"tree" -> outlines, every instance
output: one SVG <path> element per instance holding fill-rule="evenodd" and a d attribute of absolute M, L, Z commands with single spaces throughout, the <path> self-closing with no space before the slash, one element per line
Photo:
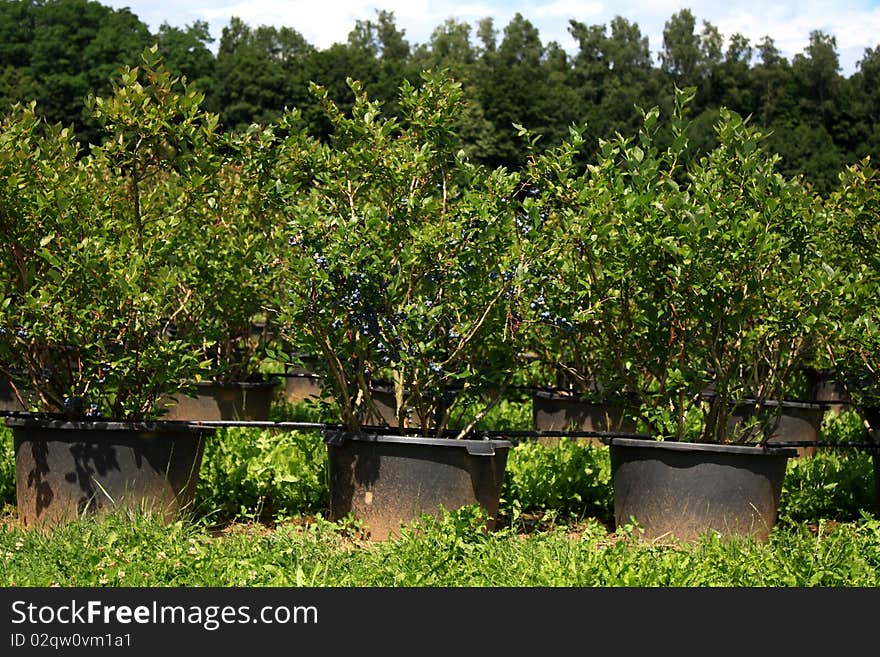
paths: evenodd
<path fill-rule="evenodd" d="M 24 104 L 40 95 L 39 84 L 29 76 L 26 68 L 19 68 L 9 65 L 0 68 L 0 115 L 4 114 L 15 102 Z"/>
<path fill-rule="evenodd" d="M 570 84 L 575 88 L 579 96 L 579 100 L 587 107 L 597 110 L 603 99 L 605 80 L 609 73 L 610 65 L 606 29 L 604 25 L 589 25 L 570 19 L 568 31 L 578 44 L 578 49 L 572 63 L 571 80 Z M 592 118 L 595 111 L 589 111 L 585 112 Z"/>
<path fill-rule="evenodd" d="M 328 96 L 336 105 L 349 111 L 354 102 L 354 96 L 346 79 L 361 81 L 372 95 L 374 84 L 380 77 L 380 62 L 368 51 L 348 44 L 336 43 L 327 48 L 316 50 L 310 55 L 305 63 L 309 80 L 316 83 L 326 90 Z M 318 104 L 310 101 L 302 107 L 303 117 L 311 133 L 322 139 L 331 135 L 332 127 L 323 110 Z"/>
<path fill-rule="evenodd" d="M 692 86 L 697 89 L 697 105 L 702 108 L 717 104 L 719 92 L 718 85 L 719 68 L 722 62 L 724 39 L 717 27 L 705 20 L 702 29 L 698 34 L 694 16 L 689 9 L 683 9 L 671 17 L 665 24 L 663 34 L 663 48 L 660 53 L 661 69 L 670 76 L 675 84 L 680 88 Z"/>
<path fill-rule="evenodd" d="M 494 26 L 494 21 L 490 16 L 479 20 L 478 26 L 477 35 L 482 45 L 482 54 L 495 53 L 497 46 L 497 30 Z"/>
<path fill-rule="evenodd" d="M 769 147 L 781 156 L 780 171 L 787 177 L 803 176 L 813 187 L 818 194 L 827 195 L 836 185 L 837 178 L 845 163 L 844 157 L 829 133 L 821 123 L 804 120 L 781 120 L 774 125 L 769 141 Z"/>
<path fill-rule="evenodd" d="M 647 37 L 643 37 L 637 24 L 618 16 L 612 19 L 610 37 L 604 25 L 587 26 L 574 20 L 570 21 L 569 31 L 580 47 L 572 63 L 569 85 L 578 93 L 580 109 L 577 122 L 588 124 L 593 132 L 603 136 L 609 136 L 628 127 L 635 129 L 641 120 L 635 106 L 653 104 L 656 97 L 656 89 L 653 80 L 651 58 Z"/>
<path fill-rule="evenodd" d="M 858 71 L 853 77 L 852 81 L 859 98 L 860 112 L 861 118 L 869 127 L 870 134 L 866 139 L 864 147 L 865 152 L 872 155 L 880 162 L 880 46 L 871 48 L 866 48 L 862 57 L 858 63 Z"/>
<path fill-rule="evenodd" d="M 520 124 L 543 136 L 548 145 L 553 143 L 576 117 L 577 98 L 559 77 L 559 56 L 562 51 L 556 47 L 548 49 L 556 54 L 548 59 L 548 51 L 542 44 L 537 28 L 518 12 L 504 29 L 504 37 L 497 50 L 485 52 L 480 60 L 480 101 L 487 118 L 494 126 L 497 138 L 495 151 L 484 156 L 485 162 L 493 166 L 501 164 L 513 167 L 521 166 L 525 160 L 525 151 L 514 126 Z"/>
<path fill-rule="evenodd" d="M 788 62 L 781 54 L 771 37 L 765 36 L 757 45 L 759 62 L 752 71 L 751 78 L 755 100 L 753 114 L 761 126 L 767 128 L 780 118 L 786 116 L 792 112 L 792 102 L 793 96 L 789 87 L 792 77 L 791 68 Z"/>
<path fill-rule="evenodd" d="M 648 37 L 642 35 L 637 23 L 632 23 L 620 16 L 615 16 L 611 22 L 611 36 L 607 43 L 609 66 L 619 76 L 631 75 L 642 76 L 648 73 L 652 65 Z"/>
<path fill-rule="evenodd" d="M 683 9 L 671 17 L 665 24 L 663 32 L 663 48 L 660 54 L 661 68 L 672 77 L 680 87 L 685 86 L 695 85 L 699 77 L 698 67 L 701 60 L 701 47 L 700 38 L 695 31 L 695 18 L 689 9 Z"/>
<path fill-rule="evenodd" d="M 393 12 L 377 10 L 377 21 L 365 20 L 357 20 L 354 29 L 349 33 L 348 40 L 349 45 L 355 48 L 361 48 L 370 52 L 374 57 L 381 58 L 387 61 L 404 61 L 410 56 L 410 47 L 404 36 L 404 31 L 399 30 L 396 26 Z"/>
<path fill-rule="evenodd" d="M 425 68 L 433 68 L 437 66 L 449 67 L 460 72 L 475 63 L 478 54 L 470 41 L 471 28 L 469 24 L 450 18 L 432 31 L 427 52 L 420 50 L 420 57 L 427 57 L 429 63 Z"/>
<path fill-rule="evenodd" d="M 30 66 L 30 58 L 31 44 L 34 37 L 35 11 L 33 1 L 23 2 L 8 1 L 0 3 L 0 115 L 5 114 L 13 104 L 19 102 L 26 104 L 40 95 L 39 84 L 32 76 Z"/>
<path fill-rule="evenodd" d="M 749 39 L 740 33 L 734 33 L 730 38 L 723 62 L 719 65 L 718 74 L 719 103 L 733 110 L 742 115 L 747 115 L 754 112 L 754 101 L 750 82 L 751 74 L 751 63 L 754 51 Z"/>
<path fill-rule="evenodd" d="M 241 129 L 252 123 L 267 123 L 281 116 L 287 106 L 296 106 L 309 100 L 306 62 L 315 49 L 294 29 L 261 26 L 254 30 L 237 17 L 232 17 L 229 24 L 223 29 L 216 62 L 215 96 L 212 100 L 217 108 L 224 126 L 228 129 Z"/>
<path fill-rule="evenodd" d="M 358 20 L 353 30 L 349 33 L 348 44 L 353 51 L 362 53 L 364 57 L 377 62 L 376 74 L 372 80 L 361 80 L 369 83 L 368 90 L 372 98 L 382 101 L 384 113 L 393 115 L 399 111 L 397 90 L 404 79 L 416 80 L 419 72 L 412 68 L 410 62 L 411 48 L 405 37 L 405 31 L 397 28 L 393 12 L 377 10 L 377 22 Z"/>
<path fill-rule="evenodd" d="M 717 104 L 719 99 L 719 71 L 722 61 L 722 50 L 724 40 L 718 28 L 707 21 L 703 21 L 703 29 L 699 38 L 700 56 L 698 67 L 702 85 L 703 100 L 707 104 Z"/>
<path fill-rule="evenodd" d="M 34 39 L 37 10 L 37 2 L 33 0 L 25 0 L 17 1 L 13 0 L 0 3 L 0 66 L 9 66 L 21 69 L 30 67 L 31 51 L 31 45 Z"/>
<path fill-rule="evenodd" d="M 470 158 L 479 161 L 485 159 L 485 154 L 493 152 L 496 138 L 495 128 L 487 118 L 480 100 L 480 76 L 477 70 L 478 51 L 470 41 L 471 28 L 469 24 L 450 18 L 433 30 L 428 44 L 418 47 L 413 54 L 410 68 L 418 70 L 443 70 L 461 84 L 461 96 L 462 110 L 454 119 L 458 133 L 462 141 L 462 147 Z"/>
<path fill-rule="evenodd" d="M 659 103 L 656 71 L 653 67 L 648 38 L 642 35 L 638 23 L 632 23 L 617 15 L 611 22 L 611 33 L 605 44 L 610 71 L 610 75 L 606 79 L 602 102 L 599 113 L 605 120 L 607 125 L 601 133 L 605 135 L 636 130 L 641 121 L 641 114 L 636 110 L 637 106 L 650 107 Z"/>
<path fill-rule="evenodd" d="M 6 84 L 18 79 L 23 86 L 18 90 L 5 92 L 6 96 L 23 99 L 23 94 L 36 93 L 39 110 L 48 121 L 74 126 L 78 139 L 84 143 L 98 140 L 97 130 L 84 111 L 84 101 L 90 93 L 110 93 L 116 72 L 125 65 L 136 65 L 143 49 L 150 44 L 151 36 L 146 25 L 127 9 L 115 10 L 90 0 L 31 0 L 0 3 L 0 67 L 11 66 L 17 70 L 4 73 Z"/>
<path fill-rule="evenodd" d="M 811 105 L 810 109 L 818 109 L 826 121 L 832 109 L 829 103 L 839 89 L 841 80 L 839 59 L 837 51 L 836 38 L 817 30 L 811 32 L 809 44 L 803 53 L 795 55 L 792 66 L 796 78 L 803 88 L 803 99 Z"/>
<path fill-rule="evenodd" d="M 207 45 L 215 42 L 210 34 L 208 22 L 197 21 L 183 29 L 172 26 L 165 22 L 161 23 L 157 36 L 157 45 L 167 68 L 177 75 L 186 77 L 189 81 L 193 82 L 207 95 L 211 94 L 215 65 L 215 57 Z"/>
<path fill-rule="evenodd" d="M 861 73 L 863 83 L 866 89 L 870 89 L 876 92 L 880 97 L 880 46 L 866 48 L 862 57 L 858 63 L 859 74 Z"/>

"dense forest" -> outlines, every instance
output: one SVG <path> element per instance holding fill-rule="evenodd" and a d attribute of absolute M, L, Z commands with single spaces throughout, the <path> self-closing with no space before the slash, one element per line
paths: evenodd
<path fill-rule="evenodd" d="M 880 47 L 866 49 L 852 77 L 841 75 L 835 35 L 812 31 L 807 48 L 789 60 L 781 54 L 770 34 L 755 44 L 741 34 L 723 35 L 718 28 L 684 8 L 667 19 L 657 63 L 636 21 L 617 15 L 609 25 L 584 23 L 572 18 L 568 26 L 578 51 L 569 54 L 556 42 L 543 43 L 538 30 L 525 15 L 517 14 L 503 27 L 486 18 L 474 25 L 450 19 L 435 28 L 427 44 L 410 44 L 391 12 L 377 11 L 373 19 L 356 21 L 346 41 L 321 50 L 313 46 L 292 26 L 252 26 L 232 17 L 214 49 L 207 23 L 198 21 L 183 28 L 163 24 L 155 34 L 128 9 L 116 10 L 89 0 L 3 0 L 0 4 L 0 106 L 4 112 L 14 103 L 36 100 L 39 112 L 51 121 L 73 126 L 84 145 L 94 140 L 97 131 L 85 117 L 84 100 L 91 94 L 107 94 L 121 65 L 137 65 L 143 48 L 157 43 L 169 69 L 195 83 L 206 96 L 205 107 L 218 114 L 227 131 L 276 120 L 286 108 L 299 107 L 314 134 L 326 135 L 329 128 L 308 83 L 320 83 L 343 108 L 353 101 L 346 77 L 361 80 L 372 97 L 384 102 L 385 111 L 393 114 L 398 87 L 404 79 L 417 80 L 422 70 L 444 68 L 464 85 L 466 109 L 459 130 L 473 158 L 490 165 L 522 166 L 525 151 L 515 123 L 539 134 L 545 148 L 557 144 L 572 124 L 587 124 L 592 145 L 618 131 L 629 132 L 640 122 L 639 108 L 672 107 L 675 87 L 694 87 L 698 93 L 690 112 L 696 126 L 691 146 L 695 154 L 712 145 L 719 108 L 728 107 L 767 131 L 770 149 L 780 154 L 783 174 L 802 175 L 823 195 L 835 185 L 841 168 L 868 155 L 880 160 Z"/>

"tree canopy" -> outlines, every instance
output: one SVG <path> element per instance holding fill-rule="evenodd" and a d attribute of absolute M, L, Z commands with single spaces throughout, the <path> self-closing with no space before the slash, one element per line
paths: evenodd
<path fill-rule="evenodd" d="M 696 97 L 692 107 L 699 128 L 691 138 L 695 153 L 711 147 L 719 110 L 723 107 L 749 118 L 769 135 L 770 147 L 781 156 L 784 173 L 804 175 L 820 194 L 830 191 L 842 167 L 867 156 L 880 157 L 880 48 L 867 48 L 853 76 L 842 76 L 836 36 L 813 30 L 807 47 L 790 60 L 783 57 L 770 34 L 755 44 L 741 34 L 723 35 L 717 27 L 683 8 L 666 20 L 658 61 L 654 61 L 647 41 L 634 17 L 617 16 L 608 24 L 586 24 L 573 17 L 568 24 L 577 49 L 568 53 L 555 41 L 546 42 L 526 15 L 518 13 L 503 27 L 486 18 L 472 25 L 451 18 L 436 27 L 427 43 L 411 43 L 391 11 L 378 10 L 372 19 L 356 21 L 346 41 L 321 49 L 311 46 L 295 26 L 249 25 L 236 16 L 225 26 L 215 47 L 206 23 L 199 20 L 181 29 L 163 23 L 155 34 L 128 9 L 113 9 L 91 0 L 5 0 L 0 3 L 0 102 L 5 112 L 13 103 L 36 100 L 40 112 L 49 120 L 73 127 L 84 144 L 97 135 L 83 111 L 86 97 L 108 92 L 120 66 L 135 65 L 142 48 L 156 43 L 169 69 L 193 82 L 206 96 L 206 106 L 219 115 L 222 128 L 231 131 L 276 119 L 288 108 L 298 107 L 314 132 L 328 136 L 331 129 L 309 89 L 311 81 L 321 85 L 343 110 L 354 102 L 347 79 L 359 80 L 388 115 L 396 114 L 396 91 L 403 80 L 417 81 L 422 70 L 443 70 L 463 84 L 461 132 L 469 155 L 487 164 L 522 167 L 527 153 L 515 125 L 526 126 L 548 148 L 561 141 L 572 125 L 587 126 L 586 158 L 594 154 L 600 140 L 637 126 L 641 109 L 671 107 L 676 87 L 695 87 Z"/>

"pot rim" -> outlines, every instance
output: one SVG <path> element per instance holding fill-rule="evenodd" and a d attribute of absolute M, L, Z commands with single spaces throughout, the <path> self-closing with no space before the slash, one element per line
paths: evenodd
<path fill-rule="evenodd" d="M 532 395 L 537 398 L 597 404 L 608 405 L 626 406 L 628 401 L 637 401 L 636 395 L 614 397 L 606 398 L 594 397 L 589 394 L 580 392 L 575 390 L 567 390 L 562 388 L 556 389 L 542 389 L 532 389 Z"/>
<path fill-rule="evenodd" d="M 420 436 L 406 436 L 364 432 L 356 433 L 343 430 L 324 430 L 324 444 L 335 446 L 340 446 L 347 442 L 374 443 L 386 443 L 444 447 L 445 448 L 463 448 L 473 455 L 494 455 L 496 449 L 507 449 L 513 447 L 513 442 L 502 439 L 469 439 L 439 438 Z"/>
<path fill-rule="evenodd" d="M 759 404 L 757 399 L 753 398 L 744 398 L 731 402 L 736 406 L 757 405 L 767 407 L 781 406 L 783 409 L 788 408 L 797 408 L 811 410 L 824 410 L 827 404 L 822 402 L 815 402 L 788 400 L 765 400 Z"/>
<path fill-rule="evenodd" d="M 599 439 L 608 446 L 651 448 L 678 451 L 695 451 L 780 456 L 795 457 L 798 453 L 796 448 L 790 447 L 782 447 L 717 443 L 705 443 L 683 442 L 670 440 L 630 438 L 615 436 L 603 436 Z"/>
<path fill-rule="evenodd" d="M 781 406 L 783 409 L 788 408 L 797 408 L 809 410 L 826 410 L 828 406 L 828 402 L 818 401 L 779 400 L 773 399 L 768 399 L 761 402 L 756 398 L 750 397 L 743 397 L 745 398 L 730 399 L 728 403 L 733 407 L 752 407 L 756 406 L 765 407 L 772 407 Z M 704 399 L 711 399 L 717 396 L 714 392 L 707 392 L 702 395 Z"/>
<path fill-rule="evenodd" d="M 5 425 L 10 428 L 46 430 L 110 431 L 165 432 L 215 433 L 216 429 L 185 420 L 148 420 L 132 421 L 110 420 L 97 418 L 91 419 L 73 420 L 61 418 L 15 415 L 9 415 L 5 417 Z"/>
<path fill-rule="evenodd" d="M 264 381 L 225 381 L 205 380 L 194 382 L 194 385 L 198 388 L 212 388 L 216 387 L 225 388 L 252 388 L 273 387 L 279 384 L 280 380 L 276 378 L 271 378 Z"/>

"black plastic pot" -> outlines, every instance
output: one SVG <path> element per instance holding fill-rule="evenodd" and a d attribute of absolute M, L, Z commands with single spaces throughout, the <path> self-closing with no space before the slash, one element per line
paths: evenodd
<path fill-rule="evenodd" d="M 322 393 L 322 377 L 305 372 L 292 372 L 284 375 L 286 380 L 285 387 L 285 397 L 288 402 L 294 403 L 309 400 L 333 400 Z M 372 396 L 373 401 L 380 414 L 380 418 L 375 418 L 368 424 L 382 424 L 390 426 L 397 426 L 395 399 L 393 388 L 380 386 L 373 389 Z"/>
<path fill-rule="evenodd" d="M 874 500 L 875 512 L 880 516 L 880 452 L 875 451 L 872 457 L 874 478 Z"/>
<path fill-rule="evenodd" d="M 285 383 L 284 393 L 286 401 L 293 403 L 309 400 L 315 400 L 323 398 L 322 389 L 322 378 L 315 374 L 307 372 L 291 372 L 283 375 Z"/>
<path fill-rule="evenodd" d="M 628 418 L 626 414 L 627 406 L 621 401 L 597 401 L 571 394 L 539 390 L 532 393 L 534 429 L 538 431 L 591 431 L 615 433 L 635 433 L 637 429 L 635 421 Z M 555 444 L 560 438 L 541 436 L 538 441 L 547 444 Z M 602 444 L 597 437 L 577 438 L 597 444 Z"/>
<path fill-rule="evenodd" d="M 318 400 L 324 397 L 322 390 L 323 377 L 316 373 L 319 362 L 317 357 L 305 354 L 294 354 L 300 365 L 292 366 L 281 376 L 284 380 L 284 398 L 291 403 L 295 403 L 307 400 Z"/>
<path fill-rule="evenodd" d="M 828 411 L 837 414 L 849 408 L 851 401 L 845 385 L 837 376 L 835 372 L 830 370 L 810 370 L 807 375 L 814 402 L 825 405 Z"/>
<path fill-rule="evenodd" d="M 765 542 L 777 520 L 778 508 L 788 458 L 796 454 L 795 449 L 714 444 L 701 444 L 614 437 L 602 438 L 610 447 L 615 522 L 618 527 L 635 520 L 643 532 L 642 537 L 649 540 L 675 540 L 690 543 L 709 531 L 725 537 L 749 537 Z"/>
<path fill-rule="evenodd" d="M 727 430 L 728 435 L 733 435 L 741 425 L 755 417 L 772 417 L 779 411 L 778 423 L 768 439 L 767 443 L 774 444 L 783 443 L 787 446 L 796 448 L 798 457 L 814 457 L 818 448 L 813 443 L 819 440 L 822 422 L 827 409 L 826 404 L 789 401 L 778 402 L 774 401 L 766 401 L 760 409 L 753 402 L 745 401 L 736 404 L 728 417 Z M 796 443 L 808 443 L 802 447 Z"/>
<path fill-rule="evenodd" d="M 481 505 L 487 516 L 487 530 L 495 528 L 508 452 L 513 443 L 503 440 L 452 439 L 327 432 L 324 439 L 328 449 L 330 484 L 330 517 L 334 520 L 342 519 L 350 513 L 364 524 L 372 539 L 383 540 L 399 534 L 400 526 L 419 519 L 423 514 L 439 516 L 442 508 L 451 511 L 470 505 Z"/>
<path fill-rule="evenodd" d="M 874 505 L 876 513 L 880 514 L 880 406 L 869 406 L 859 405 L 858 410 L 860 415 L 867 425 L 867 436 L 874 445 L 871 449 L 874 475 Z"/>
<path fill-rule="evenodd" d="M 214 429 L 194 426 L 181 422 L 123 422 L 50 420 L 33 417 L 6 417 L 6 424 L 13 432 L 15 457 L 17 509 L 20 520 L 27 526 L 51 527 L 67 522 L 86 513 L 97 513 L 118 505 L 161 513 L 168 521 L 193 502 L 206 437 L 214 433 Z"/>
<path fill-rule="evenodd" d="M 246 421 L 265 421 L 269 419 L 271 406 L 278 383 L 277 378 L 268 381 L 256 382 L 224 382 L 204 381 L 196 383 L 189 392 L 193 392 L 195 396 L 190 396 L 183 392 L 175 395 L 169 403 L 167 412 L 163 416 L 163 420 L 206 421 L 241 420 Z"/>
<path fill-rule="evenodd" d="M 389 386 L 373 386 L 371 396 L 373 402 L 380 415 L 378 419 L 378 423 L 394 427 L 398 426 L 398 420 L 396 414 L 396 401 L 393 387 Z"/>

